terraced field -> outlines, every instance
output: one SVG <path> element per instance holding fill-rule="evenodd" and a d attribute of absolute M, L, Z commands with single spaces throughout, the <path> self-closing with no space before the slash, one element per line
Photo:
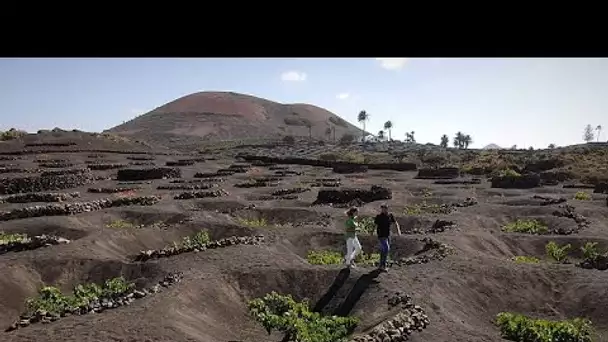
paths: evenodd
<path fill-rule="evenodd" d="M 524 175 L 470 176 L 458 169 L 420 170 L 417 164 L 358 165 L 284 161 L 258 158 L 254 154 L 279 157 L 285 154 L 276 150 L 243 150 L 242 159 L 225 154 L 165 155 L 94 152 L 62 152 L 57 147 L 53 153 L 38 151 L 2 155 L 0 193 L 0 323 L 8 331 L 0 333 L 0 341 L 282 341 L 290 331 L 272 330 L 270 335 L 260 322 L 269 301 L 285 301 L 288 294 L 296 303 L 308 299 L 310 315 L 345 317 L 327 323 L 337 342 L 342 327 L 351 341 L 502 341 L 504 332 L 496 323 L 497 314 L 507 312 L 551 320 L 586 318 L 592 323 L 591 341 L 608 341 L 608 272 L 608 259 L 603 252 L 608 249 L 608 209 L 603 186 L 565 186 L 563 181 L 543 185 L 536 172 Z M 367 218 L 376 214 L 381 203 L 388 203 L 400 223 L 404 234 L 392 238 L 389 273 L 376 272 L 377 242 Z M 360 236 L 364 252 L 356 269 L 344 268 L 340 260 L 344 247 L 342 223 L 346 206 L 359 205 L 363 229 Z M 319 157 L 318 150 L 299 153 L 304 158 Z"/>

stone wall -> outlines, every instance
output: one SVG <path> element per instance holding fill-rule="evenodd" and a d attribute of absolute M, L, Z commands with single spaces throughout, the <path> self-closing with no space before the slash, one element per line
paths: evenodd
<path fill-rule="evenodd" d="M 37 206 L 15 209 L 10 211 L 0 212 L 0 221 L 5 221 L 35 217 L 72 215 L 87 212 L 95 211 L 113 207 L 135 205 L 147 206 L 156 204 L 160 201 L 160 197 L 156 196 L 144 196 L 142 197 L 134 197 L 111 199 L 102 199 L 94 201 L 59 204 L 51 204 L 43 206 Z"/>
<path fill-rule="evenodd" d="M 116 163 L 105 163 L 103 164 L 91 164 L 87 166 L 89 169 L 98 171 L 115 169 L 126 168 L 128 164 Z"/>
<path fill-rule="evenodd" d="M 94 177 L 90 171 L 85 169 L 83 170 L 77 169 L 75 170 L 60 170 L 44 172 L 38 176 L 33 176 L 13 178 L 4 178 L 0 179 L 0 194 L 11 194 L 37 192 L 54 191 L 79 187 L 93 182 Z"/>
<path fill-rule="evenodd" d="M 491 187 L 494 188 L 520 189 L 527 189 L 541 186 L 540 185 L 541 180 L 539 174 L 526 174 L 519 176 L 496 176 L 491 179 Z"/>
<path fill-rule="evenodd" d="M 129 192 L 134 191 L 141 189 L 140 187 L 117 187 L 115 188 L 89 188 L 87 191 L 91 193 L 106 193 L 110 194 L 115 193 Z"/>
<path fill-rule="evenodd" d="M 182 200 L 200 198 L 214 198 L 219 197 L 226 196 L 230 193 L 222 189 L 218 189 L 220 190 L 210 191 L 204 191 L 184 192 L 174 196 L 174 199 L 178 200 Z"/>
<path fill-rule="evenodd" d="M 193 160 L 180 160 L 176 161 L 168 161 L 166 162 L 166 166 L 191 166 L 195 164 L 195 161 Z"/>
<path fill-rule="evenodd" d="M 130 181 L 151 180 L 156 179 L 177 178 L 181 178 L 181 170 L 178 168 L 172 168 L 160 167 L 158 168 L 134 169 L 124 169 L 118 170 L 117 176 L 117 180 L 122 181 Z"/>
<path fill-rule="evenodd" d="M 360 173 L 365 173 L 368 171 L 368 167 L 366 165 L 351 163 L 346 163 L 344 164 L 335 164 L 331 170 L 335 173 L 341 174 Z M 280 172 L 282 171 L 278 171 L 276 172 Z"/>
<path fill-rule="evenodd" d="M 359 201 L 366 203 L 375 201 L 391 199 L 392 197 L 392 191 L 388 188 L 373 185 L 369 190 L 357 188 L 345 189 L 323 189 L 319 190 L 317 197 L 313 205 L 320 204 L 344 204 Z"/>
<path fill-rule="evenodd" d="M 593 192 L 596 193 L 604 194 L 608 194 L 608 183 L 599 183 L 595 185 L 594 190 Z"/>
<path fill-rule="evenodd" d="M 79 197 L 81 193 L 75 192 L 71 193 L 33 193 L 19 194 L 7 196 L 0 199 L 0 203 L 20 203 L 43 202 L 62 202 L 71 199 Z"/>
<path fill-rule="evenodd" d="M 442 168 L 436 168 L 420 169 L 417 176 L 414 178 L 421 179 L 454 179 L 460 177 L 460 169 L 453 167 L 446 167 Z"/>
<path fill-rule="evenodd" d="M 318 159 L 294 158 L 284 158 L 264 156 L 245 155 L 238 156 L 250 162 L 257 161 L 265 163 L 302 165 L 324 167 L 332 168 L 338 164 L 345 164 L 344 162 L 320 160 Z M 417 170 L 417 165 L 414 163 L 379 163 L 375 164 L 369 163 L 359 164 L 365 166 L 369 169 L 382 170 L 407 171 L 413 171 Z"/>

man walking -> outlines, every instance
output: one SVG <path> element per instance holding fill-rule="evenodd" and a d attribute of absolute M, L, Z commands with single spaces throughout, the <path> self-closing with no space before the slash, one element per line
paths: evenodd
<path fill-rule="evenodd" d="M 381 212 L 376 216 L 374 221 L 377 227 L 376 233 L 379 241 L 380 251 L 380 259 L 379 270 L 386 272 L 387 270 L 387 262 L 388 254 L 390 250 L 390 229 L 392 224 L 396 225 L 398 235 L 401 235 L 400 227 L 393 214 L 388 212 L 388 206 L 384 203 L 381 207 Z"/>

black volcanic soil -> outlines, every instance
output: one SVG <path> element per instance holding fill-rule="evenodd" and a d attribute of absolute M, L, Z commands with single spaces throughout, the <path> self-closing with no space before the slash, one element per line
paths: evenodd
<path fill-rule="evenodd" d="M 141 284 L 151 284 L 169 272 L 184 271 L 184 280 L 163 292 L 136 301 L 131 305 L 97 314 L 67 317 L 49 324 L 36 324 L 8 333 L 0 332 L 0 341 L 22 342 L 63 341 L 156 341 L 281 341 L 280 335 L 269 335 L 247 315 L 246 301 L 274 290 L 300 299 L 309 298 L 314 303 L 322 297 L 342 270 L 342 266 L 317 266 L 308 264 L 305 257 L 309 249 L 343 248 L 342 222 L 344 209 L 309 205 L 315 200 L 319 187 L 299 194 L 297 199 L 260 200 L 278 188 L 302 187 L 314 178 L 341 178 L 343 187 L 381 185 L 391 188 L 394 196 L 388 203 L 401 222 L 405 234 L 393 238 L 391 257 L 395 259 L 414 255 L 421 247 L 420 239 L 427 236 L 453 246 L 456 252 L 443 260 L 408 266 L 396 266 L 366 285 L 360 298 L 352 303 L 352 314 L 362 319 L 357 334 L 390 317 L 385 297 L 398 291 L 408 295 L 428 313 L 431 322 L 428 328 L 411 336 L 411 341 L 502 341 L 498 330 L 491 321 L 499 311 L 510 311 L 550 318 L 589 317 L 602 335 L 608 332 L 608 272 L 581 269 L 572 265 L 557 265 L 546 261 L 537 265 L 519 265 L 508 260 L 517 254 L 544 258 L 544 245 L 549 241 L 572 243 L 576 250 L 587 241 L 597 241 L 602 249 L 608 247 L 608 211 L 604 195 L 593 195 L 593 201 L 572 201 L 577 190 L 551 186 L 527 190 L 491 189 L 488 181 L 472 185 L 435 185 L 432 180 L 415 180 L 416 172 L 374 170 L 348 177 L 332 173 L 331 168 L 292 165 L 288 168 L 303 173 L 280 179 L 278 187 L 238 188 L 233 185 L 275 172 L 264 166 L 254 166 L 246 172 L 227 176 L 212 189 L 225 189 L 229 196 L 206 199 L 174 200 L 172 196 L 185 190 L 156 190 L 159 185 L 176 185 L 168 179 L 142 182 L 134 193 L 122 194 L 89 193 L 86 189 L 128 186 L 111 179 L 60 192 L 80 192 L 81 197 L 67 201 L 72 202 L 137 195 L 161 195 L 163 200 L 151 207 L 132 206 L 108 209 L 75 215 L 21 219 L 2 222 L 0 230 L 13 233 L 54 234 L 73 240 L 70 244 L 0 255 L 0 325 L 7 326 L 16 320 L 24 308 L 24 301 L 44 285 L 57 285 L 67 292 L 76 284 L 122 275 Z M 552 217 L 557 205 L 541 206 L 529 199 L 536 194 L 566 197 L 579 213 L 590 219 L 590 225 L 576 234 L 565 236 L 537 236 L 503 233 L 500 226 L 513 219 L 531 217 L 567 225 L 571 221 Z M 207 229 L 212 238 L 263 234 L 267 241 L 261 245 L 241 245 L 180 255 L 141 263 L 132 262 L 130 257 L 141 250 L 161 248 L 199 230 Z M 463 201 L 474 196 L 480 203 L 446 215 L 406 216 L 404 207 L 413 203 L 450 203 Z M 20 160 L 4 161 L 22 168 L 34 168 L 36 159 L 65 159 L 83 168 L 92 152 L 31 154 L 19 156 Z M 235 159 L 218 159 L 181 167 L 183 180 L 191 181 L 197 172 L 207 173 L 229 167 Z M 340 305 L 359 279 L 374 268 L 360 267 L 352 271 L 330 305 Z M 430 225 L 438 218 L 454 221 L 458 228 L 435 234 L 409 234 L 413 228 Z M 266 218 L 274 227 L 245 227 L 235 217 Z M 119 218 L 144 227 L 119 229 L 105 226 Z M 360 239 L 366 252 L 376 251 L 375 237 L 362 235 Z M 161 167 L 168 161 L 195 157 L 191 156 L 156 156 L 152 162 Z M 104 159 L 129 164 L 131 155 L 104 153 Z M 3 203 L 0 211 L 46 203 Z M 362 205 L 361 215 L 373 215 L 381 202 Z M 115 177 L 117 170 L 93 171 L 95 175 Z"/>

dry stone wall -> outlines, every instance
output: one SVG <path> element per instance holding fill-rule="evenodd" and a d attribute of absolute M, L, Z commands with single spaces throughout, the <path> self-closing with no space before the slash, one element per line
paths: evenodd
<path fill-rule="evenodd" d="M 60 170 L 44 172 L 38 176 L 34 176 L 10 178 L 4 178 L 0 179 L 0 194 L 11 194 L 35 192 L 54 191 L 79 187 L 93 182 L 94 177 L 90 171 L 86 169 L 76 169 L 74 170 Z"/>
<path fill-rule="evenodd" d="M 425 243 L 422 250 L 416 256 L 403 258 L 399 259 L 395 261 L 389 261 L 388 264 L 392 266 L 405 266 L 417 264 L 424 264 L 432 261 L 436 261 L 445 259 L 449 255 L 454 253 L 453 247 L 428 237 L 425 237 L 420 240 Z"/>
<path fill-rule="evenodd" d="M 0 212 L 0 221 L 5 221 L 35 217 L 72 215 L 87 212 L 95 211 L 113 207 L 135 205 L 149 206 L 158 203 L 161 198 L 157 196 L 144 196 L 140 197 L 130 197 L 111 199 L 102 199 L 94 201 L 84 202 L 79 202 L 60 204 L 53 204 L 42 206 L 35 206 L 16 209 L 8 211 Z"/>
<path fill-rule="evenodd" d="M 421 179 L 454 179 L 460 177 L 460 169 L 453 167 L 446 167 L 442 168 L 436 168 L 420 169 L 417 176 L 414 178 Z"/>
<path fill-rule="evenodd" d="M 332 172 L 340 174 L 362 173 L 366 173 L 368 171 L 368 167 L 366 165 L 351 163 L 347 163 L 343 164 L 334 164 L 333 169 L 332 167 Z"/>
<path fill-rule="evenodd" d="M 75 166 L 75 164 L 66 162 L 61 162 L 63 163 L 39 163 L 39 167 L 44 168 L 53 168 L 57 169 L 70 168 Z"/>
<path fill-rule="evenodd" d="M 424 310 L 419 306 L 413 304 L 410 296 L 403 296 L 398 294 L 397 296 L 389 298 L 389 306 L 401 306 L 399 312 L 391 319 L 382 323 L 374 328 L 370 333 L 363 335 L 359 335 L 348 341 L 350 342 L 397 342 L 408 341 L 411 334 L 415 332 L 420 332 L 430 324 L 430 320 Z"/>
<path fill-rule="evenodd" d="M 56 245 L 70 243 L 70 240 L 60 237 L 49 235 L 38 235 L 40 236 L 29 237 L 24 239 L 20 241 L 15 241 L 4 244 L 0 244 L 0 254 L 4 254 L 10 252 L 18 252 Z"/>
<path fill-rule="evenodd" d="M 184 253 L 204 251 L 203 250 L 221 248 L 237 245 L 258 245 L 264 242 L 264 235 L 257 235 L 255 236 L 243 236 L 239 237 L 235 236 L 209 242 L 203 245 L 191 246 L 173 246 L 164 248 L 160 250 L 153 250 L 141 251 L 139 255 L 135 257 L 135 261 L 148 261 L 146 260 L 168 257 Z"/>
<path fill-rule="evenodd" d="M 230 194 L 226 191 L 222 189 L 217 189 L 219 190 L 211 191 L 186 192 L 185 192 L 174 196 L 174 199 L 179 200 L 183 200 L 199 198 L 213 198 L 225 196 L 229 195 Z"/>
<path fill-rule="evenodd" d="M 599 183 L 595 185 L 594 190 L 593 192 L 596 193 L 604 194 L 608 194 L 608 183 Z"/>
<path fill-rule="evenodd" d="M 178 168 L 173 168 L 159 167 L 161 168 L 129 169 L 124 169 L 118 170 L 117 176 L 117 180 L 122 181 L 132 181 L 151 180 L 156 179 L 177 178 L 181 178 L 181 170 Z"/>
<path fill-rule="evenodd" d="M 117 163 L 106 163 L 102 164 L 91 164 L 87 166 L 89 169 L 99 171 L 115 169 L 119 169 L 128 167 L 127 164 Z"/>
<path fill-rule="evenodd" d="M 218 184 L 206 183 L 204 184 L 180 184 L 164 185 L 160 185 L 156 188 L 159 190 L 204 190 L 213 188 L 218 186 Z"/>
<path fill-rule="evenodd" d="M 136 191 L 142 188 L 138 187 L 118 187 L 116 188 L 89 188 L 87 191 L 91 193 L 107 193 L 109 194 L 127 192 Z"/>
<path fill-rule="evenodd" d="M 492 177 L 491 182 L 491 187 L 494 188 L 519 189 L 528 189 L 538 187 L 541 185 L 541 180 L 539 174 L 527 174 L 519 176 L 498 176 Z"/>
<path fill-rule="evenodd" d="M 324 167 L 332 168 L 336 165 L 341 164 L 346 164 L 343 162 L 331 161 L 315 159 L 297 158 L 290 158 L 276 157 L 253 155 L 239 155 L 238 157 L 250 162 L 257 161 L 272 164 L 285 164 L 302 165 Z M 357 165 L 365 165 L 368 169 L 383 170 L 406 171 L 413 171 L 417 170 L 417 165 L 414 163 L 379 163 L 371 164 L 365 163 Z"/>
<path fill-rule="evenodd" d="M 64 201 L 80 197 L 80 192 L 74 192 L 72 193 L 33 193 L 19 194 L 7 196 L 0 199 L 0 203 L 20 203 L 43 202 L 64 202 Z"/>
<path fill-rule="evenodd" d="M 195 164 L 195 161 L 193 160 L 179 160 L 177 161 L 168 161 L 166 162 L 166 166 L 171 166 L 169 167 L 178 166 L 191 166 Z"/>
<path fill-rule="evenodd" d="M 113 309 L 123 306 L 129 305 L 138 299 L 141 299 L 153 294 L 161 292 L 165 289 L 179 282 L 183 279 L 183 273 L 182 272 L 172 273 L 166 276 L 159 282 L 149 288 L 137 289 L 132 289 L 118 295 L 114 294 L 94 299 L 88 303 L 72 307 L 68 307 L 65 311 L 55 314 L 40 310 L 30 314 L 25 314 L 21 315 L 20 319 L 7 328 L 5 332 L 13 331 L 37 323 L 49 323 L 54 322 L 64 317 L 71 315 L 84 315 L 92 313 L 101 313 L 106 310 Z"/>
<path fill-rule="evenodd" d="M 576 229 L 565 229 L 553 230 L 552 233 L 562 235 L 570 235 L 588 227 L 590 222 L 587 218 L 580 214 L 576 212 L 574 207 L 568 204 L 559 204 L 559 210 L 555 210 L 552 214 L 557 217 L 565 217 L 574 220 L 577 225 Z"/>
<path fill-rule="evenodd" d="M 318 192 L 317 198 L 313 204 L 313 205 L 322 204 L 341 204 L 350 203 L 357 200 L 366 203 L 382 200 L 387 200 L 392 198 L 392 193 L 391 189 L 379 186 L 373 185 L 369 190 L 357 188 L 333 190 L 334 189 L 323 189 Z"/>
<path fill-rule="evenodd" d="M 469 179 L 456 179 L 438 180 L 432 183 L 436 184 L 445 185 L 455 184 L 472 185 L 481 184 L 481 179 L 477 178 L 473 178 Z"/>

